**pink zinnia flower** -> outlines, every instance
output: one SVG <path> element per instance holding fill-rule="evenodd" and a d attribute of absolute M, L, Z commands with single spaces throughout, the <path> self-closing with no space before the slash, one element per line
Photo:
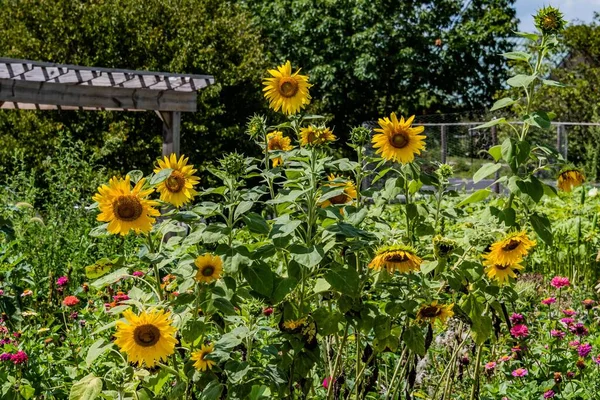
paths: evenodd
<path fill-rule="evenodd" d="M 28 289 L 26 289 L 20 296 L 23 297 L 30 296 L 34 295 L 33 294 L 32 290 Z"/>
<path fill-rule="evenodd" d="M 525 320 L 522 314 L 514 313 L 509 317 L 511 323 L 514 324 L 521 324 L 525 322 Z"/>
<path fill-rule="evenodd" d="M 497 363 L 493 361 L 491 361 L 485 364 L 485 368 L 486 370 L 490 370 L 494 369 L 497 365 Z"/>
<path fill-rule="evenodd" d="M 570 347 L 576 348 L 577 347 L 581 344 L 580 343 L 578 340 L 573 340 L 568 343 Z"/>
<path fill-rule="evenodd" d="M 570 317 L 571 317 L 577 314 L 578 313 L 574 310 L 569 308 L 569 309 L 562 310 L 562 312 L 565 316 Z"/>
<path fill-rule="evenodd" d="M 582 336 L 587 336 L 589 333 L 588 329 L 582 323 L 578 323 L 569 327 L 570 331 L 576 335 L 581 337 Z"/>
<path fill-rule="evenodd" d="M 22 364 L 28 361 L 28 357 L 26 353 L 22 351 L 18 351 L 17 353 L 11 355 L 11 361 L 16 365 Z"/>
<path fill-rule="evenodd" d="M 330 383 L 332 379 L 330 378 L 332 377 L 327 377 L 323 380 L 322 384 L 325 389 L 328 389 Z"/>
<path fill-rule="evenodd" d="M 584 306 L 584 308 L 588 310 L 592 308 L 595 303 L 595 301 L 591 299 L 586 299 L 582 301 L 582 303 Z"/>
<path fill-rule="evenodd" d="M 131 274 L 136 277 L 141 277 L 145 275 L 144 272 L 140 271 L 135 271 Z"/>
<path fill-rule="evenodd" d="M 557 277 L 552 278 L 551 283 L 552 286 L 558 289 L 562 288 L 563 287 L 568 287 L 570 284 L 569 278 L 565 277 L 555 276 Z"/>
<path fill-rule="evenodd" d="M 586 357 L 592 350 L 592 346 L 588 343 L 587 343 L 580 345 L 577 349 L 577 351 L 580 357 Z"/>
<path fill-rule="evenodd" d="M 600 366 L 600 355 L 599 355 L 595 357 L 594 360 L 596 363 L 597 364 L 599 364 Z"/>
<path fill-rule="evenodd" d="M 510 331 L 511 335 L 516 338 L 524 338 L 528 336 L 529 332 L 527 326 L 522 324 L 518 324 L 514 326 L 513 326 Z"/>
<path fill-rule="evenodd" d="M 509 355 L 504 355 L 499 358 L 499 362 L 506 362 L 511 360 L 513 358 Z"/>
<path fill-rule="evenodd" d="M 1 288 L 0 291 L 0 296 L 4 295 L 4 292 Z"/>
<path fill-rule="evenodd" d="M 550 333 L 552 337 L 559 338 L 557 339 L 562 339 L 565 337 L 566 333 L 562 331 L 553 329 Z"/>
<path fill-rule="evenodd" d="M 117 303 L 121 302 L 122 301 L 128 300 L 130 299 L 128 295 L 122 292 L 118 292 L 117 295 L 113 296 L 113 300 Z"/>
<path fill-rule="evenodd" d="M 57 279 L 56 284 L 59 286 L 64 286 L 68 284 L 69 280 L 67 276 L 62 276 Z"/>
<path fill-rule="evenodd" d="M 556 393 L 552 390 L 547 390 L 543 395 L 544 399 L 547 399 L 554 398 L 555 394 Z"/>
<path fill-rule="evenodd" d="M 555 303 L 556 302 L 556 298 L 552 297 L 549 297 L 542 300 L 541 303 L 545 305 L 550 305 Z"/>
<path fill-rule="evenodd" d="M 528 370 L 523 368 L 519 368 L 513 371 L 512 372 L 512 376 L 517 377 L 523 377 L 527 375 L 528 375 Z"/>
<path fill-rule="evenodd" d="M 560 322 L 568 326 L 572 325 L 574 323 L 574 319 L 569 317 L 564 318 L 560 319 Z"/>

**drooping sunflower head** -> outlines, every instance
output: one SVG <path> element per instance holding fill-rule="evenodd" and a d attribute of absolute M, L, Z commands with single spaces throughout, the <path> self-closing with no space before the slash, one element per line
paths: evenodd
<path fill-rule="evenodd" d="M 202 345 L 198 351 L 193 352 L 191 356 L 191 360 L 195 361 L 194 366 L 197 370 L 201 371 L 205 371 L 211 369 L 216 364 L 215 361 L 211 360 L 207 358 L 214 350 L 214 344 L 208 345 Z"/>
<path fill-rule="evenodd" d="M 300 129 L 300 142 L 301 146 L 317 146 L 329 143 L 336 140 L 336 137 L 333 133 L 329 128 L 323 126 L 319 127 L 311 125 Z"/>
<path fill-rule="evenodd" d="M 506 265 L 515 264 L 521 262 L 524 256 L 526 256 L 531 248 L 537 243 L 529 239 L 525 231 L 515 232 L 509 234 L 503 239 L 494 243 L 490 247 L 490 252 L 484 256 L 485 258 L 494 264 Z"/>
<path fill-rule="evenodd" d="M 585 177 L 581 170 L 574 168 L 568 168 L 563 170 L 559 173 L 557 181 L 557 185 L 559 189 L 565 192 L 571 192 L 573 188 L 580 186 L 585 181 Z"/>
<path fill-rule="evenodd" d="M 284 114 L 288 115 L 295 114 L 310 103 L 310 98 L 309 89 L 312 85 L 308 83 L 308 76 L 299 74 L 300 69 L 293 73 L 290 61 L 289 61 L 275 69 L 268 70 L 271 77 L 266 78 L 263 82 L 264 97 L 269 100 L 269 105 L 275 112 L 281 109 Z"/>
<path fill-rule="evenodd" d="M 549 35 L 553 34 L 557 34 L 564 30 L 567 23 L 561 11 L 557 8 L 550 6 L 540 8 L 537 13 L 534 17 L 535 25 L 543 34 Z"/>
<path fill-rule="evenodd" d="M 489 279 L 494 280 L 500 285 L 510 282 L 510 278 L 516 278 L 516 274 L 515 271 L 520 270 L 524 268 L 521 264 L 517 263 L 497 263 L 490 260 L 485 260 L 484 263 L 485 267 L 484 271 L 487 275 Z"/>
<path fill-rule="evenodd" d="M 285 137 L 281 131 L 275 131 L 267 134 L 267 146 L 269 151 L 289 151 L 293 149 L 293 147 L 291 144 L 291 140 L 289 137 Z M 277 157 L 272 160 L 273 167 L 277 167 L 279 165 L 283 162 L 281 157 Z"/>
<path fill-rule="evenodd" d="M 417 256 L 415 250 L 408 246 L 400 245 L 384 246 L 378 250 L 375 256 L 369 265 L 369 268 L 374 269 L 378 271 L 384 268 L 391 274 L 395 271 L 402 273 L 406 273 L 420 270 L 422 259 Z"/>
<path fill-rule="evenodd" d="M 101 212 L 96 218 L 100 221 L 109 223 L 107 229 L 111 233 L 125 235 L 132 229 L 137 233 L 146 233 L 151 231 L 156 216 L 160 215 L 159 211 L 153 207 L 158 206 L 158 202 L 146 199 L 155 189 L 143 189 L 145 179 L 141 179 L 131 190 L 130 177 L 126 175 L 125 179 L 114 177 L 110 180 L 108 185 L 103 185 L 98 188 L 98 193 L 92 197 L 96 201 Z"/>
<path fill-rule="evenodd" d="M 420 134 L 425 130 L 423 126 L 412 127 L 414 115 L 406 120 L 402 117 L 398 120 L 396 114 L 392 113 L 389 118 L 383 118 L 378 121 L 380 128 L 373 130 L 380 133 L 373 136 L 372 142 L 377 154 L 381 154 L 384 159 L 394 162 L 399 162 L 403 164 L 413 162 L 415 154 L 419 154 L 425 149 L 425 145 L 424 141 L 426 137 Z"/>
<path fill-rule="evenodd" d="M 213 255 L 209 253 L 205 253 L 204 255 L 198 256 L 195 260 L 195 264 L 198 269 L 195 277 L 196 281 L 203 283 L 210 283 L 219 279 L 223 271 L 223 264 L 221 258 L 217 255 Z"/>
<path fill-rule="evenodd" d="M 453 310 L 454 304 L 442 305 L 444 304 L 438 304 L 437 300 L 429 304 L 422 304 L 417 313 L 417 321 L 421 322 L 425 322 L 434 323 L 438 321 L 445 325 L 448 318 L 451 318 L 454 314 Z"/>
<path fill-rule="evenodd" d="M 126 321 L 117 321 L 117 330 L 115 334 L 116 339 L 115 342 L 122 352 L 126 353 L 129 361 L 140 365 L 144 364 L 148 367 L 153 367 L 158 361 L 165 361 L 169 355 L 173 354 L 175 345 L 178 341 L 175 337 L 176 328 L 172 326 L 169 312 L 154 309 L 148 312 L 142 312 L 138 315 L 134 314 L 131 310 L 126 310 L 123 314 Z"/>
<path fill-rule="evenodd" d="M 307 324 L 307 319 L 308 318 L 304 317 L 299 319 L 293 320 L 287 320 L 282 324 L 283 328 L 289 331 L 293 331 L 297 330 L 303 326 Z"/>
<path fill-rule="evenodd" d="M 154 173 L 158 173 L 165 169 L 172 169 L 170 176 L 162 182 L 158 184 L 157 189 L 160 194 L 160 199 L 173 205 L 179 207 L 184 204 L 190 202 L 197 193 L 193 187 L 199 183 L 199 178 L 193 174 L 197 171 L 193 166 L 187 164 L 188 159 L 182 155 L 178 160 L 175 152 L 170 155 L 158 160 L 158 165 L 154 168 Z"/>
<path fill-rule="evenodd" d="M 433 239 L 433 245 L 435 257 L 439 259 L 442 258 L 448 258 L 452 253 L 456 249 L 457 245 L 456 241 L 448 238 L 443 237 L 440 235 L 436 235 Z"/>
<path fill-rule="evenodd" d="M 334 182 L 341 179 L 332 174 L 327 177 L 329 182 L 326 186 L 333 187 L 343 187 L 343 192 L 327 199 L 321 203 L 321 207 L 324 208 L 333 205 L 343 205 L 351 202 L 357 198 L 357 191 L 354 182 L 349 180 L 346 180 L 342 182 Z"/>

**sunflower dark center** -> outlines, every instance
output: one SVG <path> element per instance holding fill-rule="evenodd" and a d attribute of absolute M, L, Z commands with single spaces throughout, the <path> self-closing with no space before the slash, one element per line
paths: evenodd
<path fill-rule="evenodd" d="M 273 139 L 269 141 L 268 145 L 268 149 L 271 150 L 283 150 L 283 147 L 280 141 L 276 139 Z"/>
<path fill-rule="evenodd" d="M 296 80 L 292 78 L 288 77 L 287 78 L 283 78 L 280 80 L 279 87 L 279 91 L 282 96 L 288 98 L 295 96 L 298 91 L 298 84 Z"/>
<path fill-rule="evenodd" d="M 214 267 L 209 265 L 210 266 L 206 266 L 201 270 L 201 274 L 206 277 L 209 277 L 213 275 L 215 270 L 215 268 Z"/>
<path fill-rule="evenodd" d="M 422 309 L 421 309 L 420 313 L 423 317 L 428 318 L 433 318 L 438 316 L 442 313 L 442 309 L 436 306 L 427 306 Z"/>
<path fill-rule="evenodd" d="M 165 185 L 168 190 L 173 193 L 178 193 L 184 188 L 185 184 L 185 178 L 181 172 L 177 171 L 173 171 L 169 177 L 165 182 Z"/>
<path fill-rule="evenodd" d="M 520 245 L 520 241 L 513 239 L 511 239 L 508 244 L 504 245 L 502 248 L 503 250 L 510 251 L 514 250 Z"/>
<path fill-rule="evenodd" d="M 508 264 L 496 264 L 495 267 L 497 270 L 507 270 L 505 269 L 509 268 L 509 265 Z"/>
<path fill-rule="evenodd" d="M 156 326 L 149 324 L 141 325 L 135 328 L 133 336 L 135 341 L 137 345 L 144 347 L 149 347 L 155 345 L 159 341 L 160 337 L 160 330 Z"/>
<path fill-rule="evenodd" d="M 344 193 L 343 193 L 329 199 L 330 203 L 335 204 L 345 204 L 348 200 L 348 196 Z"/>
<path fill-rule="evenodd" d="M 409 260 L 409 257 L 404 254 L 394 254 L 388 257 L 387 256 L 387 261 L 392 262 L 404 262 Z"/>
<path fill-rule="evenodd" d="M 120 196 L 113 202 L 113 211 L 115 215 L 119 220 L 126 221 L 135 221 L 141 216 L 143 209 L 142 205 L 140 201 L 136 196 L 132 195 L 126 195 Z"/>
<path fill-rule="evenodd" d="M 393 147 L 401 149 L 407 146 L 409 142 L 408 136 L 406 133 L 402 132 L 394 132 L 391 138 L 390 143 Z"/>

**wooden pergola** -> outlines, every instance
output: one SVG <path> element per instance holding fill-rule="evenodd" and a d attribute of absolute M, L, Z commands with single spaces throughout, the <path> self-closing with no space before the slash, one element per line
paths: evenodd
<path fill-rule="evenodd" d="M 180 124 L 182 112 L 195 112 L 197 108 L 197 91 L 214 83 L 214 76 L 182 74 L 89 67 L 6 58 L 0 58 L 0 109 L 40 110 L 64 110 L 155 111 L 163 123 L 163 155 L 180 152 Z"/>

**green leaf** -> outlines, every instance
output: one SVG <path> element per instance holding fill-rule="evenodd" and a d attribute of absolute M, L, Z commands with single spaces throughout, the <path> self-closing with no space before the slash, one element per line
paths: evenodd
<path fill-rule="evenodd" d="M 491 193 L 491 190 L 487 189 L 480 189 L 469 196 L 458 204 L 457 207 L 461 207 L 465 205 L 485 200 Z"/>
<path fill-rule="evenodd" d="M 409 350 L 421 356 L 425 356 L 425 339 L 423 334 L 422 329 L 417 326 L 413 325 L 406 329 L 403 335 L 402 334 L 402 339 L 407 346 Z"/>
<path fill-rule="evenodd" d="M 502 147 L 501 145 L 497 145 L 488 149 L 488 153 L 493 157 L 496 162 L 498 162 L 502 157 Z"/>
<path fill-rule="evenodd" d="M 349 296 L 354 297 L 358 294 L 359 280 L 359 276 L 355 269 L 346 264 L 342 266 L 337 266 L 330 269 L 327 272 L 324 277 L 331 286 L 334 289 Z"/>
<path fill-rule="evenodd" d="M 234 219 L 237 220 L 240 216 L 244 214 L 251 209 L 254 203 L 253 201 L 241 201 L 236 208 L 234 215 Z"/>
<path fill-rule="evenodd" d="M 251 212 L 243 216 L 244 221 L 248 227 L 251 232 L 267 235 L 270 231 L 270 227 L 264 218 L 260 215 L 256 213 Z"/>
<path fill-rule="evenodd" d="M 268 265 L 260 262 L 255 262 L 254 264 L 243 269 L 242 272 L 243 276 L 254 290 L 263 296 L 270 297 L 273 290 L 273 274 Z"/>
<path fill-rule="evenodd" d="M 506 124 L 508 123 L 505 118 L 499 118 L 490 121 L 484 124 L 475 127 L 472 129 L 482 129 L 492 127 L 501 124 Z"/>
<path fill-rule="evenodd" d="M 503 98 L 496 101 L 490 110 L 491 111 L 495 111 L 514 104 L 518 101 L 511 98 L 507 97 Z"/>
<path fill-rule="evenodd" d="M 535 126 L 541 129 L 545 130 L 550 128 L 551 124 L 550 118 L 547 113 L 539 111 L 541 112 L 535 112 L 531 113 L 527 119 L 524 120 L 531 125 Z"/>
<path fill-rule="evenodd" d="M 273 226 L 269 235 L 270 239 L 282 238 L 286 237 L 290 235 L 300 226 L 302 222 L 298 220 L 288 220 L 281 223 L 276 222 Z"/>
<path fill-rule="evenodd" d="M 510 138 L 506 138 L 501 145 L 501 151 L 502 157 L 511 167 L 514 162 L 514 157 L 516 153 L 516 146 L 515 141 Z"/>
<path fill-rule="evenodd" d="M 525 61 L 529 61 L 531 57 L 531 55 L 525 52 L 521 51 L 512 51 L 514 52 L 510 52 L 504 53 L 501 55 L 505 57 L 505 58 L 513 60 Z"/>
<path fill-rule="evenodd" d="M 526 194 L 530 197 L 537 203 L 540 201 L 544 193 L 543 183 L 533 176 L 529 176 L 526 180 L 520 180 L 516 181 L 516 186 L 520 189 L 522 193 Z"/>
<path fill-rule="evenodd" d="M 267 399 L 271 398 L 271 391 L 267 386 L 263 385 L 253 385 L 251 391 L 249 395 L 249 400 L 258 400 Z"/>
<path fill-rule="evenodd" d="M 297 286 L 298 282 L 295 278 L 291 277 L 281 279 L 281 278 L 275 280 L 274 284 L 274 288 L 272 296 L 272 300 L 276 303 L 280 302 Z"/>
<path fill-rule="evenodd" d="M 537 214 L 532 214 L 530 217 L 530 221 L 533 228 L 537 234 L 547 245 L 551 246 L 553 242 L 553 237 L 551 225 L 549 219 L 545 216 Z"/>
<path fill-rule="evenodd" d="M 324 251 L 322 247 L 313 245 L 308 248 L 302 245 L 296 244 L 289 247 L 289 251 L 293 260 L 294 260 L 304 267 L 309 268 L 316 266 L 320 263 L 324 255 Z"/>
<path fill-rule="evenodd" d="M 92 279 L 96 279 L 108 273 L 113 267 L 122 265 L 124 259 L 122 257 L 112 260 L 107 258 L 103 258 L 97 261 L 92 265 L 85 267 L 85 273 L 87 278 Z"/>
<path fill-rule="evenodd" d="M 525 32 L 515 32 L 516 35 L 519 36 L 529 39 L 530 41 L 537 42 L 539 39 L 540 38 L 538 34 Z"/>
<path fill-rule="evenodd" d="M 376 338 L 380 340 L 383 340 L 389 336 L 391 332 L 391 320 L 389 316 L 385 315 L 377 315 L 374 322 L 373 326 L 373 330 Z"/>
<path fill-rule="evenodd" d="M 480 182 L 482 180 L 502 168 L 502 164 L 489 163 L 485 163 L 473 176 L 473 182 L 476 183 Z"/>
<path fill-rule="evenodd" d="M 100 289 L 105 286 L 112 284 L 120 280 L 124 276 L 128 275 L 128 268 L 121 268 L 91 283 L 91 286 L 96 289 Z"/>
<path fill-rule="evenodd" d="M 338 333 L 340 329 L 340 325 L 344 320 L 343 316 L 338 311 L 334 310 L 332 311 L 324 307 L 321 307 L 314 311 L 312 315 L 316 323 L 318 331 L 322 336 L 330 335 Z"/>
<path fill-rule="evenodd" d="M 492 327 L 492 322 L 490 316 L 484 315 L 484 306 L 472 292 L 464 300 L 461 307 L 469 317 L 472 323 L 471 332 L 474 339 L 477 344 L 481 344 L 486 341 L 491 333 Z"/>
<path fill-rule="evenodd" d="M 87 355 L 85 360 L 88 369 L 96 359 L 107 351 L 113 346 L 112 342 L 104 346 L 105 340 L 101 338 L 95 342 L 89 347 Z"/>
<path fill-rule="evenodd" d="M 150 180 L 150 185 L 156 185 L 166 180 L 171 174 L 173 170 L 174 169 L 167 168 L 161 170 L 157 173 L 152 176 Z"/>
<path fill-rule="evenodd" d="M 89 374 L 73 384 L 69 396 L 69 400 L 93 400 L 101 394 L 103 384 L 101 379 L 97 377 L 93 374 Z"/>
<path fill-rule="evenodd" d="M 556 87 L 566 87 L 566 85 L 554 80 L 542 79 L 543 86 L 544 85 Z"/>
<path fill-rule="evenodd" d="M 130 177 L 130 181 L 135 184 L 136 184 L 142 179 L 144 175 L 142 171 L 138 170 L 131 170 L 133 171 L 129 171 L 126 175 L 127 175 Z"/>
<path fill-rule="evenodd" d="M 536 76 L 531 75 L 527 75 L 519 74 L 515 76 L 510 78 L 506 81 L 507 84 L 513 87 L 528 87 L 536 78 Z"/>

